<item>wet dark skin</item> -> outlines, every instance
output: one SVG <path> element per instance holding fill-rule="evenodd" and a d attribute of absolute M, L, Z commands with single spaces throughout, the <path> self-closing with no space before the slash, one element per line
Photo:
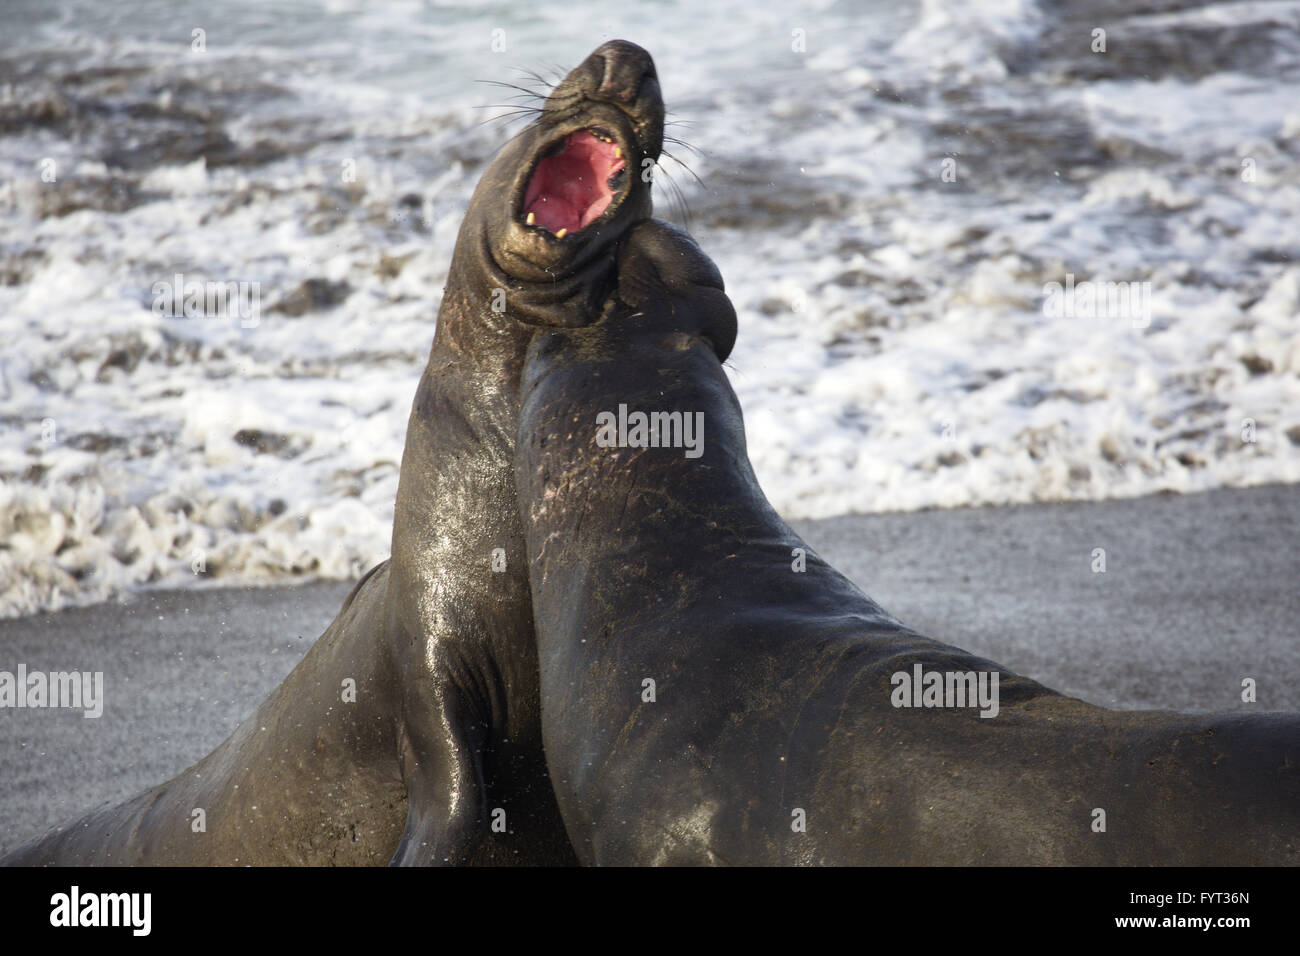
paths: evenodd
<path fill-rule="evenodd" d="M 904 627 L 814 553 L 770 508 L 748 462 L 740 407 L 721 366 L 737 334 L 735 316 L 716 268 L 690 238 L 661 222 L 639 224 L 620 243 L 618 286 L 599 321 L 584 328 L 539 332 L 525 365 L 516 468 L 539 646 L 543 738 L 560 811 L 583 864 L 1046 864 L 1050 865 L 1295 864 L 1300 837 L 1300 716 L 1293 714 L 1188 715 L 1106 710 L 1069 697 Z M 895 708 L 891 674 L 925 670 L 997 672 L 1000 710 L 988 719 L 976 708 Z M 596 416 L 622 403 L 631 411 L 704 413 L 703 452 L 693 459 L 680 447 L 601 447 Z M 806 570 L 796 572 L 797 548 L 806 550 Z"/>
<path fill-rule="evenodd" d="M 538 328 L 581 325 L 594 320 L 613 286 L 615 242 L 632 224 L 651 215 L 650 185 L 637 173 L 660 154 L 665 110 L 649 54 L 630 43 L 613 41 L 598 48 L 551 92 L 537 118 L 503 148 L 480 179 L 459 233 L 428 363 L 413 401 L 400 477 L 390 560 L 372 570 L 349 596 L 336 620 L 275 692 L 213 753 L 172 780 L 122 804 L 94 811 L 7 856 L 6 864 L 563 864 L 576 862 L 556 806 L 542 753 L 535 640 L 513 472 L 520 374 L 527 345 Z M 581 130 L 596 130 L 587 148 L 627 163 L 607 209 L 589 225 L 561 237 L 527 221 L 522 206 L 530 176 L 544 157 Z M 356 681 L 356 702 L 343 701 L 345 680 Z M 500 548 L 505 570 L 493 570 L 493 550 Z M 203 810 L 205 832 L 195 832 L 195 809 Z"/>

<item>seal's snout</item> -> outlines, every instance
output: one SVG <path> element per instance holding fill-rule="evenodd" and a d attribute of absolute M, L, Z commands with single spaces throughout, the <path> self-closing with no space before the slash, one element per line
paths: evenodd
<path fill-rule="evenodd" d="M 652 159 L 657 159 L 662 149 L 664 114 L 664 105 L 657 72 L 652 57 L 644 48 L 624 40 L 611 40 L 601 45 L 565 77 L 552 93 L 547 106 L 563 110 L 580 101 L 589 105 L 606 104 L 615 108 L 630 121 L 636 144 L 640 151 Z"/>
<path fill-rule="evenodd" d="M 613 40 L 604 44 L 591 55 L 592 65 L 601 70 L 601 79 L 591 98 L 623 105 L 631 105 L 637 98 L 643 82 L 652 81 L 657 85 L 657 76 L 652 58 L 643 48 L 624 40 Z"/>
<path fill-rule="evenodd" d="M 737 336 L 737 323 L 734 308 L 726 295 L 723 279 L 717 267 L 689 234 L 662 220 L 649 220 L 636 224 L 626 235 L 619 247 L 617 297 L 626 308 L 637 314 L 639 323 L 646 323 L 657 332 L 677 333 L 697 336 L 707 341 L 722 362 L 729 355 Z"/>
<path fill-rule="evenodd" d="M 647 220 L 637 224 L 627 232 L 620 244 L 618 258 L 619 294 L 624 303 L 634 308 L 641 308 L 658 298 L 686 294 L 697 287 L 724 291 L 723 279 L 717 267 L 688 233 L 663 220 Z"/>

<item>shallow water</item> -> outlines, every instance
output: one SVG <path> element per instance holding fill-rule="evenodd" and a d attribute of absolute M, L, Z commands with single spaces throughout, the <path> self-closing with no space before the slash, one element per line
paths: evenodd
<path fill-rule="evenodd" d="M 386 555 L 407 412 L 429 345 L 455 232 L 481 168 L 519 122 L 486 122 L 510 93 L 473 80 L 529 81 L 520 69 L 553 76 L 614 35 L 640 42 L 654 53 L 677 136 L 695 148 L 669 147 L 703 182 L 666 160 L 659 212 L 687 224 L 720 266 L 741 319 L 740 340 L 727 368 L 746 412 L 749 453 L 775 507 L 793 517 L 973 504 L 1101 498 L 1300 480 L 1300 3 L 817 3 L 642 4 L 629 11 L 580 0 L 524 14 L 505 4 L 314 2 L 10 2 L 0 15 L 0 433 L 0 616 L 95 601 L 140 583 L 227 583 L 352 576 Z M 153 311 L 156 289 L 187 282 L 257 283 L 258 316 L 171 317 Z M 1083 283 L 1133 295 L 1090 308 Z M 1048 284 L 1076 289 L 1064 309 Z M 1106 52 L 1092 52 L 1096 28 L 1106 30 Z"/>

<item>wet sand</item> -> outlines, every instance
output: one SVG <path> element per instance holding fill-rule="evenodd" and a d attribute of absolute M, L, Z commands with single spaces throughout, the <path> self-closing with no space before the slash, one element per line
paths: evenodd
<path fill-rule="evenodd" d="M 1128 500 L 842 517 L 793 524 L 815 549 L 891 612 L 918 631 L 973 651 L 1059 690 L 1113 708 L 1300 710 L 1300 485 L 1284 485 Z M 104 801 L 122 799 L 173 776 L 217 746 L 287 674 L 333 618 L 352 584 L 330 582 L 291 587 L 142 592 L 129 601 L 0 622 L 0 669 L 104 671 L 106 705 L 102 717 L 87 720 L 80 711 L 5 709 L 0 719 L 0 853 Z M 1258 703 L 1241 702 L 1241 681 L 1256 679 Z M 1105 548 L 1106 573 L 1092 571 L 1094 548 Z"/>

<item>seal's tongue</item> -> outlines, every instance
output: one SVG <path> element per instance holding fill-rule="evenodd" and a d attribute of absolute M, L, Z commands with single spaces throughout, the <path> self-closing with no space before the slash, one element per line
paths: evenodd
<path fill-rule="evenodd" d="M 618 144 L 598 137 L 591 130 L 582 130 L 567 137 L 560 152 L 540 160 L 529 182 L 524 201 L 524 213 L 530 224 L 536 223 L 558 235 L 577 232 L 599 217 L 608 207 L 614 196 L 611 180 L 625 168 L 626 163 Z"/>

